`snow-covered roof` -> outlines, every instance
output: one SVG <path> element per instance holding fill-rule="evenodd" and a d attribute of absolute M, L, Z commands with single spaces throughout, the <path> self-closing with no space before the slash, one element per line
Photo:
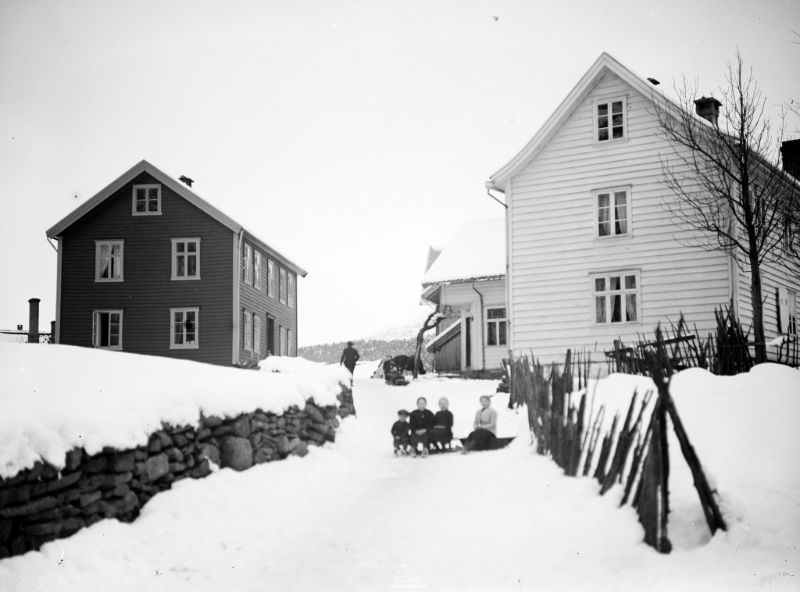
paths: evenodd
<path fill-rule="evenodd" d="M 461 319 L 458 319 L 449 326 L 426 345 L 426 351 L 438 351 L 444 344 L 450 340 L 450 338 L 460 333 Z"/>
<path fill-rule="evenodd" d="M 505 218 L 491 218 L 489 219 L 476 219 L 465 222 L 431 265 L 425 274 L 422 281 L 424 285 L 430 284 L 504 277 L 506 272 L 505 233 Z"/>

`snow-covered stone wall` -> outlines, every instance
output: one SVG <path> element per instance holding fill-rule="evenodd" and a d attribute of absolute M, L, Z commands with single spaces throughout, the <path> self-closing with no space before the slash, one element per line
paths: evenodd
<path fill-rule="evenodd" d="M 215 465 L 244 471 L 254 465 L 285 458 L 290 455 L 306 456 L 309 444 L 320 445 L 334 440 L 340 417 L 352 413 L 352 399 L 348 390 L 343 388 L 344 405 L 319 407 L 309 400 L 303 409 L 294 405 L 279 415 L 259 409 L 233 417 L 202 416 L 199 425 L 164 425 L 151 434 L 146 444 L 124 450 L 107 447 L 97 454 L 90 455 L 82 448 L 74 448 L 68 452 L 60 470 L 48 462 L 38 461 L 32 467 L 0 481 L 0 558 L 21 554 L 54 539 L 71 535 L 82 528 L 105 518 L 114 518 L 127 522 L 133 521 L 144 504 L 157 493 L 170 488 L 175 481 L 187 478 L 204 478 Z"/>

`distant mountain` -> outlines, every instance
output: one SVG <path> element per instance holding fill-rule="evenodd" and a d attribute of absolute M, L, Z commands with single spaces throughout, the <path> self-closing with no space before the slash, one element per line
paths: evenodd
<path fill-rule="evenodd" d="M 359 352 L 362 360 L 375 360 L 382 359 L 387 356 L 406 355 L 413 355 L 415 350 L 416 338 L 403 339 L 370 339 L 354 340 L 354 346 Z M 338 363 L 342 352 L 346 346 L 346 341 L 300 347 L 297 354 L 312 361 L 328 363 Z M 431 367 L 433 356 L 423 349 L 422 360 L 426 368 Z"/>

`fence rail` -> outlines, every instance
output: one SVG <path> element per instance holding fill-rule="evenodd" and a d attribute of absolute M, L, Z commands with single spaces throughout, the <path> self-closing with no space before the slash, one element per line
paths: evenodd
<path fill-rule="evenodd" d="M 691 445 L 669 391 L 669 380 L 681 360 L 694 340 L 679 334 L 666 340 L 659 326 L 652 342 L 641 341 L 633 348 L 615 347 L 618 363 L 632 365 L 652 378 L 657 388 L 642 394 L 634 391 L 623 420 L 617 411 L 612 419 L 610 428 L 604 429 L 607 410 L 603 404 L 595 411 L 595 391 L 589 396 L 590 359 L 586 354 L 574 356 L 568 349 L 564 365 L 552 364 L 547 375 L 544 367 L 537 359 L 525 356 L 514 359 L 509 364 L 512 399 L 526 405 L 529 424 L 537 452 L 542 455 L 549 455 L 567 476 L 591 476 L 599 483 L 599 492 L 602 496 L 619 484 L 623 489 L 620 505 L 632 503 L 645 532 L 644 541 L 660 552 L 667 553 L 672 549 L 668 534 L 669 494 L 668 485 L 670 463 L 667 436 L 669 424 L 675 431 L 683 455 L 693 474 L 695 486 L 711 532 L 726 528 L 713 491 L 706 480 L 700 461 Z"/>

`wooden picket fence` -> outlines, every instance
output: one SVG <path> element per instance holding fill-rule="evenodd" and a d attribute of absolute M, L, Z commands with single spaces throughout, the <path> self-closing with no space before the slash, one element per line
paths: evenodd
<path fill-rule="evenodd" d="M 669 422 L 675 431 L 684 457 L 690 467 L 711 534 L 726 526 L 697 456 L 689 440 L 669 391 L 669 380 L 675 370 L 673 363 L 675 341 L 669 344 L 658 327 L 653 343 L 636 345 L 642 356 L 642 369 L 652 377 L 657 387 L 657 392 L 633 393 L 624 420 L 616 412 L 609 429 L 604 429 L 606 410 L 603 404 L 595 411 L 595 396 L 588 394 L 590 359 L 585 353 L 574 356 L 568 349 L 564 365 L 552 364 L 547 375 L 540 361 L 528 356 L 517 357 L 510 363 L 511 391 L 514 400 L 525 403 L 537 453 L 550 456 L 568 476 L 591 476 L 598 482 L 600 495 L 604 495 L 617 484 L 623 487 L 620 505 L 632 504 L 645 531 L 645 542 L 664 554 L 672 550 L 668 535 L 669 493 L 668 489 L 669 463 L 667 432 Z"/>

